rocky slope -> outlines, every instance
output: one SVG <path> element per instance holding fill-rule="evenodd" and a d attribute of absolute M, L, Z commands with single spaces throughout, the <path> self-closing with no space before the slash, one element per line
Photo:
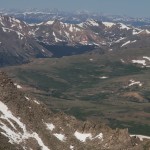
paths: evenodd
<path fill-rule="evenodd" d="M 46 108 L 46 106 L 39 101 L 21 92 L 21 87 L 18 85 L 13 83 L 5 74 L 1 72 L 0 75 L 0 138 L 0 149 L 7 150 L 17 150 L 15 149 L 24 150 L 59 150 L 61 149 L 66 150 L 91 150 L 89 149 L 98 150 L 103 149 L 118 150 L 122 149 L 135 150 L 150 149 L 150 144 L 149 137 L 140 137 L 141 139 L 135 136 L 131 137 L 129 134 L 127 129 L 119 129 L 113 130 L 101 123 L 97 122 L 92 122 L 88 121 L 84 122 L 76 120 L 74 117 L 65 115 L 64 113 L 53 114 L 51 111 Z"/>
<path fill-rule="evenodd" d="M 29 30 L 29 26 L 25 23 L 18 20 L 14 18 L 6 16 L 0 16 L 0 58 L 0 66 L 21 64 L 29 62 L 31 58 L 42 57 L 50 57 L 51 55 L 52 54 L 43 47 L 36 42 L 33 38 L 28 36 Z"/>

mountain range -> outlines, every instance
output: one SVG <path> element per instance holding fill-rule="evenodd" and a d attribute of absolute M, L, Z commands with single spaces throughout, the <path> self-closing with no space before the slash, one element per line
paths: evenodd
<path fill-rule="evenodd" d="M 134 150 L 149 150 L 150 146 L 149 129 L 149 105 L 150 99 L 149 94 L 150 86 L 149 82 L 150 54 L 150 26 L 136 26 L 130 25 L 125 21 L 118 22 L 114 18 L 110 20 L 105 18 L 103 21 L 84 15 L 78 14 L 82 19 L 77 21 L 72 19 L 67 18 L 54 17 L 56 14 L 47 13 L 46 18 L 41 17 L 41 22 L 37 21 L 33 21 L 33 18 L 40 20 L 41 13 L 14 13 L 9 16 L 10 13 L 0 15 L 0 68 L 7 73 L 9 77 L 2 71 L 0 74 L 0 149 L 5 150 L 58 150 L 62 149 L 67 150 L 97 150 L 102 149 L 119 150 L 123 149 Z M 46 20 L 48 14 L 51 20 Z M 28 19 L 21 19 L 26 15 Z M 130 129 L 120 129 L 115 127 L 126 128 Z M 148 136 L 138 135 L 141 133 Z M 38 15 L 37 19 L 34 15 Z M 62 109 L 65 113 L 61 113 Z M 109 127 L 109 123 L 113 130 Z"/>
<path fill-rule="evenodd" d="M 75 23 L 75 24 L 79 23 L 84 22 L 88 19 L 91 18 L 95 20 L 109 22 L 118 22 L 132 25 L 137 27 L 142 26 L 150 25 L 150 18 L 148 17 L 133 17 L 127 16 L 115 15 L 100 13 L 85 11 L 68 12 L 62 11 L 55 9 L 52 10 L 48 9 L 41 9 L 43 10 L 37 9 L 20 9 L 22 10 L 16 9 L 1 9 L 0 12 L 1 14 L 5 14 L 10 16 L 14 16 L 14 17 L 29 23 L 37 23 L 44 22 L 48 20 L 54 20 L 56 19 L 66 23 Z"/>
<path fill-rule="evenodd" d="M 32 58 L 52 57 L 54 50 L 53 46 L 57 46 L 64 45 L 60 47 L 70 46 L 74 48 L 83 47 L 87 47 L 91 50 L 95 49 L 96 47 L 107 51 L 107 50 L 112 51 L 112 50 L 137 47 L 138 48 L 142 48 L 149 47 L 149 43 L 150 33 L 149 28 L 145 29 L 138 28 L 120 23 L 105 22 L 101 22 L 91 19 L 89 19 L 85 22 L 78 24 L 74 24 L 64 23 L 58 20 L 47 21 L 36 24 L 27 24 L 26 22 L 16 19 L 12 17 L 2 15 L 0 18 L 0 31 L 2 36 L 0 38 L 1 56 L 0 54 L 1 59 L 0 64 L 2 66 L 9 65 L 13 65 L 25 63 L 30 62 Z"/>

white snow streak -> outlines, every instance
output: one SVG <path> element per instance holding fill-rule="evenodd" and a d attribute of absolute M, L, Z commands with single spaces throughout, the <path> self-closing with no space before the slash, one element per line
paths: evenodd
<path fill-rule="evenodd" d="M 129 86 L 128 84 L 129 87 L 135 85 L 137 85 L 141 87 L 143 85 L 140 81 L 136 81 L 131 79 L 130 82 Z"/>
<path fill-rule="evenodd" d="M 64 142 L 66 139 L 65 135 L 61 134 L 60 134 L 54 133 L 56 134 L 52 134 L 61 141 Z"/>
<path fill-rule="evenodd" d="M 142 57 L 145 59 L 146 59 L 150 61 L 150 57 L 144 56 Z"/>
<path fill-rule="evenodd" d="M 14 84 L 18 89 L 22 89 L 22 86 L 18 85 L 20 84 L 15 83 Z"/>
<path fill-rule="evenodd" d="M 143 64 L 141 65 L 146 66 L 146 60 L 132 60 L 132 63 L 139 64 Z"/>
<path fill-rule="evenodd" d="M 124 24 L 123 23 L 119 23 L 120 27 L 120 29 L 125 29 L 129 30 L 130 28 Z"/>
<path fill-rule="evenodd" d="M 107 79 L 109 77 L 103 76 L 98 78 L 102 79 Z"/>
<path fill-rule="evenodd" d="M 117 24 L 110 22 L 102 22 L 102 25 L 103 23 L 106 27 L 110 28 L 115 25 Z"/>
<path fill-rule="evenodd" d="M 125 43 L 120 47 L 122 47 L 131 43 L 131 41 L 128 41 Z"/>
<path fill-rule="evenodd" d="M 96 139 L 97 138 L 103 141 L 103 134 L 101 133 L 94 137 L 93 138 L 91 133 L 81 133 L 77 131 L 74 133 L 74 135 L 78 140 L 82 142 L 86 142 L 87 139 L 92 140 Z"/>
<path fill-rule="evenodd" d="M 55 22 L 53 21 L 48 21 L 44 24 L 49 25 L 51 25 Z"/>
<path fill-rule="evenodd" d="M 9 142 L 13 144 L 14 143 L 18 144 L 25 143 L 26 140 L 30 138 L 34 138 L 38 143 L 40 147 L 41 145 L 42 150 L 48 150 L 50 149 L 46 146 L 45 146 L 43 142 L 39 136 L 36 132 L 33 132 L 31 133 L 27 131 L 25 124 L 22 123 L 19 118 L 15 117 L 12 113 L 4 103 L 0 101 L 0 112 L 2 113 L 0 117 L 0 119 L 4 119 L 10 124 L 12 128 L 10 128 L 5 124 L 1 121 L 0 122 L 0 127 L 3 131 L 0 133 L 9 138 Z M 15 125 L 16 123 L 22 131 L 18 131 L 16 132 L 17 128 L 16 130 Z"/>
<path fill-rule="evenodd" d="M 150 139 L 150 137 L 149 136 L 139 135 L 129 135 L 132 137 L 138 137 L 142 142 L 143 140 L 144 139 Z"/>
<path fill-rule="evenodd" d="M 74 150 L 74 146 L 70 145 L 70 150 Z"/>

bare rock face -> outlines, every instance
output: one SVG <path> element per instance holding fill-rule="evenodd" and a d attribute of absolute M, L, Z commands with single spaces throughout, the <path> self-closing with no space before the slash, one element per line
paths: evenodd
<path fill-rule="evenodd" d="M 16 86 L 6 75 L 5 73 L 0 73 L 0 144 L 0 149 L 5 150 L 63 150 L 106 150 L 104 149 L 117 150 L 125 149 L 132 150 L 141 150 L 145 148 L 149 149 L 150 141 L 145 139 L 141 142 L 139 138 L 131 137 L 130 136 L 127 129 L 119 129 L 113 130 L 107 126 L 101 123 L 88 121 L 84 122 L 78 120 L 72 116 L 68 116 L 63 113 L 59 113 L 55 114 L 46 108 L 46 106 L 39 101 L 21 92 L 19 85 Z"/>
<path fill-rule="evenodd" d="M 29 62 L 31 58 L 42 57 L 40 58 L 47 57 L 51 57 L 51 53 L 39 44 L 36 41 L 36 40 L 29 36 L 30 30 L 29 25 L 24 22 L 14 18 L 13 17 L 5 16 L 1 15 L 3 16 L 0 16 L 0 66 L 12 65 L 16 65 L 20 64 L 27 63 Z"/>

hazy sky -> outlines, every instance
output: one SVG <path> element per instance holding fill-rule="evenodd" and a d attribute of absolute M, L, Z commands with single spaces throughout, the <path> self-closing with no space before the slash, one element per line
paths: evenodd
<path fill-rule="evenodd" d="M 140 16 L 150 17 L 150 0 L 0 0 L 0 8 L 56 8 L 60 10 L 70 11 L 81 10 L 85 10 L 97 12 L 102 12 L 108 14 L 117 14 L 133 16 L 137 16 L 142 17 Z"/>

